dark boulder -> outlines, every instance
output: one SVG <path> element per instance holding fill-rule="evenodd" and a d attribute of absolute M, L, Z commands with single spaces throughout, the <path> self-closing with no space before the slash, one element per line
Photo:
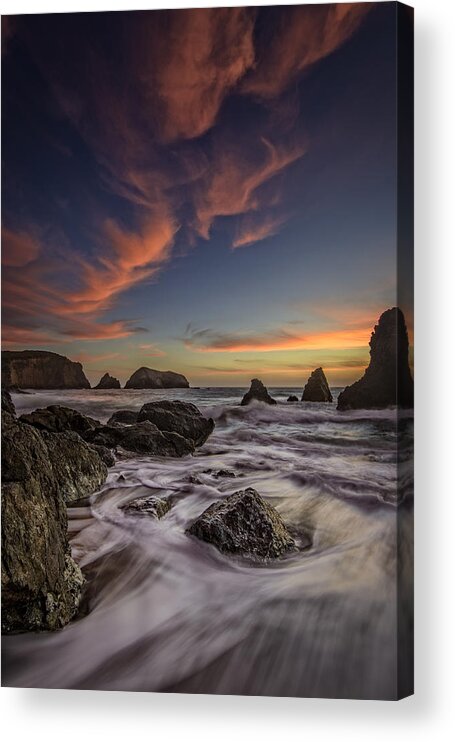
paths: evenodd
<path fill-rule="evenodd" d="M 254 400 L 260 401 L 268 404 L 273 405 L 277 404 L 276 400 L 273 399 L 269 394 L 266 388 L 263 384 L 259 379 L 252 379 L 251 384 L 249 391 L 245 394 L 240 404 L 244 406 L 250 404 Z"/>
<path fill-rule="evenodd" d="M 136 422 L 138 417 L 138 412 L 133 410 L 118 410 L 112 414 L 107 423 L 109 425 L 116 423 L 122 424 L 126 424 L 130 425 Z"/>
<path fill-rule="evenodd" d="M 188 402 L 163 400 L 145 404 L 141 409 L 138 416 L 138 423 L 147 420 L 155 425 L 163 432 L 171 432 L 176 433 L 192 442 L 194 447 L 198 447 L 202 445 L 213 431 L 215 425 L 213 419 L 209 418 L 205 418 L 196 406 Z"/>
<path fill-rule="evenodd" d="M 118 425 L 120 424 L 102 426 L 88 431 L 84 435 L 84 439 L 90 443 L 104 446 L 108 448 L 115 448 L 120 447 L 124 450 L 144 455 L 180 457 L 194 452 L 195 447 L 193 441 L 185 438 L 174 432 L 162 432 L 152 423 L 148 420 L 128 426 Z"/>
<path fill-rule="evenodd" d="M 39 431 L 31 426 L 22 424 L 6 412 L 2 432 L 2 630 L 6 632 L 58 628 L 68 623 L 77 610 L 83 583 L 81 571 L 71 557 L 67 534 L 67 514 L 63 491 L 67 475 L 63 482 L 59 479 L 62 470 L 52 460 L 52 448 Z"/>
<path fill-rule="evenodd" d="M 82 365 L 56 353 L 45 351 L 26 350 L 22 351 L 2 351 L 2 386 L 7 387 L 15 386 L 25 389 L 75 389 L 90 388 L 90 384 L 83 371 Z"/>
<path fill-rule="evenodd" d="M 21 416 L 19 421 L 33 426 L 41 430 L 45 430 L 51 432 L 59 432 L 72 431 L 81 434 L 100 425 L 99 421 L 70 408 L 58 405 L 53 405 L 45 408 L 37 409 L 30 413 Z"/>
<path fill-rule="evenodd" d="M 7 412 L 15 417 L 16 412 L 15 407 L 10 394 L 8 390 L 2 390 L 1 395 L 1 410 Z"/>
<path fill-rule="evenodd" d="M 171 371 L 161 371 L 145 367 L 141 367 L 129 378 L 125 385 L 125 389 L 153 389 L 176 388 L 189 388 L 189 383 L 185 376 Z"/>
<path fill-rule="evenodd" d="M 285 552 L 295 547 L 295 542 L 287 530 L 278 512 L 261 497 L 256 490 L 250 488 L 234 493 L 223 500 L 210 505 L 187 531 L 202 540 L 213 544 L 222 552 L 250 555 L 266 559 L 278 557 Z"/>
<path fill-rule="evenodd" d="M 294 395 L 290 395 L 287 400 L 287 402 L 298 402 L 298 397 Z"/>
<path fill-rule="evenodd" d="M 362 378 L 348 387 L 339 395 L 337 410 L 382 408 L 396 405 L 408 408 L 413 407 L 414 385 L 409 366 L 409 344 L 407 330 L 404 317 L 402 311 L 397 307 L 384 311 L 375 327 L 370 340 L 370 363 Z"/>
<path fill-rule="evenodd" d="M 105 389 L 109 390 L 110 389 L 120 389 L 121 387 L 119 380 L 112 376 L 107 373 L 105 373 L 101 378 L 98 384 L 93 389 L 101 389 L 101 390 Z"/>
<path fill-rule="evenodd" d="M 169 499 L 155 496 L 144 496 L 131 501 L 122 507 L 122 510 L 129 515 L 138 516 L 145 515 L 150 516 L 156 519 L 161 519 L 171 508 L 171 503 Z"/>
<path fill-rule="evenodd" d="M 92 444 L 88 444 L 92 449 L 96 451 L 103 462 L 107 467 L 111 467 L 115 465 L 116 461 L 115 456 L 112 450 L 107 447 L 102 445 Z"/>
<path fill-rule="evenodd" d="M 42 430 L 42 436 L 47 447 L 52 468 L 59 485 L 61 495 L 67 503 L 77 500 L 91 494 L 99 489 L 106 479 L 107 475 L 107 467 L 98 451 L 88 444 L 76 433 L 69 431 L 62 433 L 49 433 Z"/>
<path fill-rule="evenodd" d="M 332 402 L 333 398 L 325 375 L 323 369 L 319 367 L 312 372 L 303 390 L 302 401 L 317 402 Z"/>

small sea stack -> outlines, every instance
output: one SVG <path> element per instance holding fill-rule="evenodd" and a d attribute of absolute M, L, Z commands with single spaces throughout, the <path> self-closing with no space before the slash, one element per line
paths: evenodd
<path fill-rule="evenodd" d="M 250 404 L 254 400 L 260 401 L 268 404 L 273 405 L 277 404 L 276 400 L 271 397 L 268 392 L 266 387 L 264 385 L 260 380 L 255 378 L 256 379 L 252 379 L 251 384 L 249 391 L 245 394 L 240 404 L 243 406 Z"/>
<path fill-rule="evenodd" d="M 147 367 L 142 367 L 135 371 L 125 384 L 125 389 L 157 389 L 180 388 L 189 388 L 189 383 L 184 375 L 171 371 L 160 371 L 155 369 L 151 369 Z"/>
<path fill-rule="evenodd" d="M 116 377 L 111 376 L 107 371 L 101 378 L 98 384 L 93 388 L 96 389 L 103 390 L 116 389 L 120 389 L 121 387 L 120 381 Z"/>
<path fill-rule="evenodd" d="M 395 307 L 385 311 L 381 316 L 371 335 L 370 344 L 370 363 L 362 378 L 348 387 L 339 395 L 337 409 L 341 410 L 358 409 L 377 409 L 395 405 L 407 408 L 413 407 L 414 385 L 409 366 L 409 344 L 407 330 L 403 313 L 399 308 Z"/>
<path fill-rule="evenodd" d="M 304 388 L 302 396 L 302 401 L 313 402 L 332 402 L 333 398 L 325 375 L 323 370 L 320 366 L 312 372 Z"/>
<path fill-rule="evenodd" d="M 287 400 L 287 402 L 298 402 L 298 397 L 295 395 L 290 395 Z"/>

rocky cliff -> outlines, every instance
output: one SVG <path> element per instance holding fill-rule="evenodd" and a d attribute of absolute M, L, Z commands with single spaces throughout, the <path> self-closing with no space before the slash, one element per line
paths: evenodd
<path fill-rule="evenodd" d="M 161 371 L 145 367 L 141 367 L 129 378 L 125 385 L 125 389 L 154 389 L 177 388 L 189 388 L 189 383 L 185 376 L 171 371 Z"/>
<path fill-rule="evenodd" d="M 337 409 L 341 410 L 354 409 L 382 408 L 393 405 L 404 407 L 413 407 L 414 386 L 409 366 L 409 346 L 407 330 L 403 313 L 396 307 L 383 312 L 371 336 L 370 345 L 370 363 L 362 378 L 345 389 L 339 396 Z"/>
<path fill-rule="evenodd" d="M 77 389 L 90 388 L 90 384 L 83 371 L 82 365 L 56 353 L 44 351 L 24 350 L 26 351 L 2 351 L 2 386 L 8 388 L 14 386 L 27 389 Z"/>

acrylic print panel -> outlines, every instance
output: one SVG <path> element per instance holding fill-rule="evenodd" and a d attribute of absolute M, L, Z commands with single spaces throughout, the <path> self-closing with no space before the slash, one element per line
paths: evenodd
<path fill-rule="evenodd" d="M 394 700 L 412 693 L 413 617 L 412 580 L 412 342 L 413 10 L 395 2 L 20 16 L 3 17 L 3 127 L 2 576 L 3 684 L 25 687 Z"/>

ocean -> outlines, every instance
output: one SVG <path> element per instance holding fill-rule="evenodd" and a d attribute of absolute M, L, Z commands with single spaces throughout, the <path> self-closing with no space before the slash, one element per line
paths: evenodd
<path fill-rule="evenodd" d="M 334 404 L 286 403 L 290 393 L 301 397 L 302 388 L 268 388 L 279 404 L 238 406 L 246 388 L 212 388 L 167 390 L 45 391 L 13 396 L 18 414 L 51 404 L 64 404 L 105 422 L 116 409 L 139 409 L 144 403 L 163 398 L 191 401 L 217 423 L 214 432 L 194 456 L 182 458 L 132 458 L 116 462 L 101 490 L 91 497 L 91 506 L 68 507 L 72 553 L 89 579 L 80 617 L 57 633 L 23 634 L 3 637 L 3 684 L 12 686 L 257 695 L 395 699 L 409 648 L 400 628 L 412 622 L 412 595 L 400 592 L 400 584 L 412 581 L 412 412 L 391 410 L 336 412 L 336 398 L 341 389 L 332 389 Z M 225 554 L 185 533 L 188 526 L 210 504 L 245 487 L 253 487 L 275 507 L 302 547 L 275 562 L 259 564 Z M 145 493 L 172 497 L 173 507 L 162 520 L 127 516 L 119 507 Z M 230 470 L 236 477 L 216 477 L 218 470 Z M 400 548 L 397 552 L 397 524 L 400 529 Z"/>

